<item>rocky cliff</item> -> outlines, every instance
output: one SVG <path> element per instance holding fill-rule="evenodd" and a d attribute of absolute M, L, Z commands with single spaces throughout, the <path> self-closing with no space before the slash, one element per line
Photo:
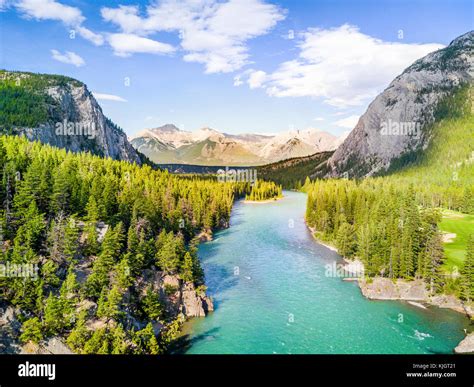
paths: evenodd
<path fill-rule="evenodd" d="M 328 161 L 329 171 L 326 176 L 338 176 L 355 177 L 370 176 L 387 170 L 395 160 L 410 153 L 426 148 L 430 140 L 430 125 L 438 119 L 442 102 L 462 87 L 474 84 L 474 30 L 457 38 L 447 47 L 432 53 L 417 61 L 393 81 L 369 106 L 347 138 Z"/>
<path fill-rule="evenodd" d="M 44 143 L 74 151 L 87 151 L 102 156 L 141 164 L 141 156 L 130 144 L 125 133 L 104 115 L 100 106 L 85 84 L 71 78 L 53 75 L 36 74 L 20 72 L 0 71 L 0 90 L 2 94 L 2 113 L 0 121 L 0 132 L 13 134 L 24 135 L 31 140 L 38 140 Z"/>

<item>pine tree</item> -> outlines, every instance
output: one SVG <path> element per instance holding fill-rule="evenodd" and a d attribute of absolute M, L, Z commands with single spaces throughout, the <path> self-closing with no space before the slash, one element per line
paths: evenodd
<path fill-rule="evenodd" d="M 25 321 L 22 326 L 21 330 L 22 332 L 20 336 L 20 340 L 24 343 L 26 343 L 30 341 L 34 343 L 39 343 L 43 339 L 42 328 L 41 323 L 37 317 L 33 317 Z"/>
<path fill-rule="evenodd" d="M 50 292 L 48 297 L 45 302 L 44 315 L 44 322 L 45 330 L 48 335 L 54 335 L 58 334 L 63 327 L 64 323 L 63 316 L 59 299 L 53 296 L 52 292 Z"/>
<path fill-rule="evenodd" d="M 151 320 L 157 320 L 161 317 L 163 313 L 163 309 L 160 303 L 159 294 L 153 291 L 153 289 L 151 286 L 147 288 L 146 293 L 142 300 L 141 305 L 142 303 L 142 308 L 147 318 Z"/>
<path fill-rule="evenodd" d="M 69 335 L 67 339 L 67 343 L 70 348 L 77 353 L 81 353 L 84 348 L 85 344 L 89 338 L 89 332 L 86 326 L 86 311 L 82 311 L 79 315 L 76 325 Z"/>
<path fill-rule="evenodd" d="M 76 221 L 71 217 L 67 222 L 64 233 L 64 244 L 63 251 L 64 257 L 69 263 L 73 260 L 78 256 L 79 240 L 79 231 L 76 225 Z"/>
<path fill-rule="evenodd" d="M 126 354 L 128 350 L 128 345 L 127 341 L 126 334 L 121 324 L 119 324 L 112 332 L 112 349 L 111 353 L 114 354 Z"/>
<path fill-rule="evenodd" d="M 466 247 L 466 256 L 463 267 L 461 271 L 461 295 L 464 300 L 471 302 L 474 298 L 474 234 L 471 234 L 468 239 Z"/>
<path fill-rule="evenodd" d="M 190 253 L 186 252 L 184 256 L 184 259 L 183 264 L 180 271 L 180 276 L 183 281 L 188 282 L 192 282 L 194 279 L 193 270 L 194 264 L 193 259 Z"/>
<path fill-rule="evenodd" d="M 344 222 L 339 228 L 336 241 L 338 250 L 341 255 L 345 257 L 352 257 L 354 253 L 356 246 L 356 242 L 354 230 L 353 226 L 346 222 Z"/>
<path fill-rule="evenodd" d="M 444 251 L 442 243 L 442 239 L 439 232 L 435 232 L 430 238 L 427 242 L 426 246 L 425 255 L 425 279 L 429 285 L 430 293 L 433 293 L 441 287 L 442 283 L 440 273 L 440 266 L 442 265 L 444 258 Z"/>

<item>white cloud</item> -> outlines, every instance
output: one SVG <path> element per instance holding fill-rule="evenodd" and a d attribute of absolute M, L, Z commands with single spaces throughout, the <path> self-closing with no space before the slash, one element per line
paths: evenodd
<path fill-rule="evenodd" d="M 80 36 L 98 46 L 102 45 L 104 42 L 104 38 L 101 34 L 95 33 L 92 31 L 82 26 L 77 26 L 76 29 Z"/>
<path fill-rule="evenodd" d="M 121 102 L 127 102 L 127 100 L 119 96 L 111 94 L 108 94 L 93 92 L 94 97 L 99 100 L 103 100 Z"/>
<path fill-rule="evenodd" d="M 114 23 L 119 26 L 123 33 L 145 36 L 161 31 L 178 32 L 180 37 L 181 47 L 185 52 L 183 59 L 189 62 L 195 62 L 204 64 L 206 68 L 206 73 L 231 72 L 236 70 L 247 64 L 249 60 L 249 54 L 246 44 L 248 40 L 267 33 L 275 26 L 277 22 L 284 19 L 285 12 L 275 5 L 269 4 L 262 0 L 229 0 L 225 2 L 214 0 L 165 0 L 147 7 L 147 17 L 141 17 L 138 6 L 120 6 L 116 8 L 102 8 L 101 13 L 104 20 Z"/>
<path fill-rule="evenodd" d="M 115 55 L 125 57 L 129 56 L 135 53 L 166 54 L 171 54 L 174 50 L 173 46 L 150 39 L 132 34 L 117 33 L 108 35 L 108 41 L 114 51 Z"/>
<path fill-rule="evenodd" d="M 85 63 L 84 59 L 75 53 L 70 51 L 67 51 L 63 54 L 58 51 L 54 49 L 51 50 L 52 56 L 52 58 L 60 62 L 67 64 L 71 64 L 77 67 L 81 67 L 81 66 L 85 65 Z"/>
<path fill-rule="evenodd" d="M 102 17 L 105 21 L 111 22 L 118 25 L 124 33 L 138 33 L 145 34 L 149 32 L 144 25 L 144 21 L 139 15 L 139 8 L 136 6 L 129 6 L 119 5 L 119 8 L 109 8 L 105 7 L 101 9 L 101 13 Z"/>
<path fill-rule="evenodd" d="M 276 71 L 267 75 L 266 80 L 262 85 L 270 96 L 285 97 L 321 97 L 329 105 L 340 107 L 360 106 L 364 104 L 383 90 L 389 83 L 395 77 L 416 60 L 431 52 L 444 47 L 439 44 L 410 44 L 387 42 L 361 33 L 357 27 L 345 24 L 337 28 L 327 29 L 310 29 L 299 35 L 300 39 L 298 46 L 300 50 L 298 58 L 282 63 Z"/>
<path fill-rule="evenodd" d="M 241 80 L 241 76 L 239 75 L 238 75 L 234 77 L 234 86 L 238 87 L 239 86 L 243 85 L 245 83 Z"/>
<path fill-rule="evenodd" d="M 253 69 L 249 69 L 234 77 L 234 86 L 241 86 L 246 82 L 251 89 L 261 88 L 264 83 L 267 79 L 267 74 L 263 71 L 258 71 Z"/>
<path fill-rule="evenodd" d="M 353 129 L 356 125 L 360 117 L 361 116 L 355 115 L 351 115 L 351 116 L 341 119 L 335 122 L 335 126 L 336 124 L 337 126 L 349 129 Z"/>
<path fill-rule="evenodd" d="M 267 74 L 263 71 L 252 71 L 249 76 L 247 81 L 249 86 L 251 89 L 260 88 L 265 81 L 267 77 Z"/>
<path fill-rule="evenodd" d="M 77 8 L 61 4 L 53 0 L 20 0 L 15 6 L 28 18 L 34 18 L 40 20 L 54 20 L 61 21 L 68 25 L 80 25 L 85 19 L 82 15 L 81 11 Z"/>
<path fill-rule="evenodd" d="M 315 116 L 314 121 L 323 121 L 326 120 L 322 117 L 316 117 Z"/>
<path fill-rule="evenodd" d="M 103 39 L 101 35 L 95 33 L 82 26 L 83 22 L 86 20 L 79 8 L 65 5 L 54 0 L 18 0 L 15 5 L 19 12 L 27 19 L 48 20 L 53 20 L 62 22 L 66 27 L 77 29 L 79 35 L 97 45 L 103 44 Z"/>

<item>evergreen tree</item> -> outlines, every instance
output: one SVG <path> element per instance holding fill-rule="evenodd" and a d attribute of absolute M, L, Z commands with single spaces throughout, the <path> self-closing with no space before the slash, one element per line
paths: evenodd
<path fill-rule="evenodd" d="M 67 343 L 70 348 L 74 351 L 78 353 L 82 353 L 85 345 L 89 338 L 89 332 L 86 326 L 86 311 L 82 311 L 79 315 L 76 325 L 67 338 Z"/>
<path fill-rule="evenodd" d="M 461 271 L 461 284 L 462 282 L 461 291 L 461 295 L 464 300 L 471 302 L 474 298 L 474 234 L 471 234 L 467 241 L 466 252 L 466 256 L 463 267 Z"/>
<path fill-rule="evenodd" d="M 24 343 L 26 343 L 30 341 L 34 343 L 39 343 L 43 339 L 42 328 L 40 321 L 36 316 L 25 321 L 22 326 L 21 330 L 22 332 L 20 336 L 20 340 Z"/>
<path fill-rule="evenodd" d="M 60 300 L 53 296 L 52 292 L 50 292 L 48 297 L 45 302 L 44 315 L 44 322 L 45 332 L 49 335 L 55 335 L 59 333 L 63 327 L 64 323 Z"/>

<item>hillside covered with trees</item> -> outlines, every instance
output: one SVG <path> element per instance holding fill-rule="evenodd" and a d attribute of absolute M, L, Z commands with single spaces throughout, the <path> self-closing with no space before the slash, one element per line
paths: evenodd
<path fill-rule="evenodd" d="M 446 261 L 449 257 L 444 254 L 443 235 L 439 227 L 446 209 L 465 214 L 474 214 L 474 117 L 471 107 L 472 98 L 469 89 L 464 88 L 456 94 L 444 101 L 437 111 L 439 120 L 430 128 L 432 139 L 428 148 L 422 153 L 413 154 L 411 159 L 400 160 L 383 176 L 361 180 L 333 179 L 308 182 L 304 188 L 308 193 L 308 201 L 306 218 L 309 225 L 315 229 L 318 237 L 334 244 L 342 255 L 349 258 L 358 257 L 365 265 L 366 275 L 408 279 L 423 278 L 431 290 L 455 294 L 466 300 L 473 300 L 474 280 L 472 272 L 472 244 L 474 229 L 463 231 L 463 257 L 455 262 L 461 262 L 462 267 Z"/>

